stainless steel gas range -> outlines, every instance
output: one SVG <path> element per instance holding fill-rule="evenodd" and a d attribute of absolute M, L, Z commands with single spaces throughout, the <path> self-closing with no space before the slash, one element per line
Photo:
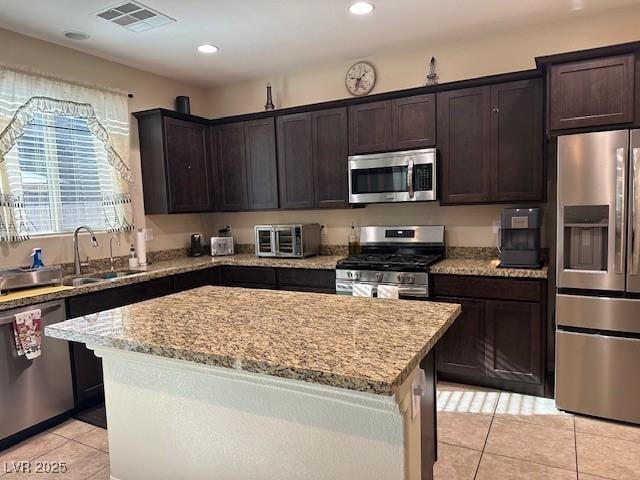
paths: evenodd
<path fill-rule="evenodd" d="M 354 284 L 372 285 L 375 297 L 378 285 L 398 286 L 400 297 L 425 299 L 429 297 L 429 267 L 443 259 L 445 254 L 444 234 L 445 226 L 367 226 L 361 228 L 360 235 L 361 254 L 342 259 L 336 265 L 336 293 L 342 295 L 353 295 Z"/>

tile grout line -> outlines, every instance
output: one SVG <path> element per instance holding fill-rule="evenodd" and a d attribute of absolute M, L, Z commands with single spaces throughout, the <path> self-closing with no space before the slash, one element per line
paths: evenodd
<path fill-rule="evenodd" d="M 110 465 L 108 465 L 103 468 L 92 474 L 88 477 L 87 477 L 83 480 L 90 480 L 91 478 L 92 477 L 110 468 Z"/>
<path fill-rule="evenodd" d="M 506 455 L 493 452 L 484 452 L 485 453 L 496 456 L 513 460 L 520 462 L 533 464 L 549 468 L 561 470 L 568 472 L 577 473 L 570 469 L 565 467 L 561 467 L 556 465 L 551 465 L 539 462 Z M 606 479 L 609 480 L 614 480 L 612 479 Z M 607 477 L 602 477 L 605 478 Z"/>
<path fill-rule="evenodd" d="M 485 439 L 478 464 L 475 471 L 474 475 L 473 480 L 476 480 L 482 460 L 484 456 L 487 442 L 493 423 L 498 404 L 500 399 L 501 393 L 499 393 L 491 416 L 491 420 Z"/>
<path fill-rule="evenodd" d="M 575 457 L 576 473 L 576 479 L 579 480 L 580 475 L 579 472 L 578 460 L 577 441 L 577 437 L 576 426 L 575 415 L 573 418 L 574 444 Z"/>
<path fill-rule="evenodd" d="M 82 442 L 79 440 L 75 440 L 75 439 L 71 441 L 73 441 L 81 445 L 91 448 L 100 452 L 106 453 L 108 454 L 109 452 L 101 449 L 92 445 Z"/>

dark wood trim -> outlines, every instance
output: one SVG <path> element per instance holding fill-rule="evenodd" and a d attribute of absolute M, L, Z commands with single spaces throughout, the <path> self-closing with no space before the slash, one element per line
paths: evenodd
<path fill-rule="evenodd" d="M 640 51 L 640 41 L 635 41 L 626 43 L 569 52 L 544 56 L 535 57 L 536 67 L 543 71 L 551 65 L 561 63 L 571 62 L 601 57 L 616 56 L 621 54 L 632 53 Z"/>
<path fill-rule="evenodd" d="M 457 89 L 474 87 L 519 80 L 524 80 L 542 77 L 542 72 L 536 69 L 531 69 L 501 74 L 496 74 L 475 78 L 442 83 L 435 86 L 422 86 L 399 90 L 386 92 L 360 97 L 347 98 L 298 106 L 279 109 L 267 112 L 260 112 L 209 119 L 199 116 L 183 114 L 164 108 L 151 109 L 132 113 L 138 119 L 158 112 L 175 118 L 214 125 L 244 121 L 262 119 L 284 115 L 351 106 L 372 102 L 402 98 L 410 96 L 434 93 Z"/>

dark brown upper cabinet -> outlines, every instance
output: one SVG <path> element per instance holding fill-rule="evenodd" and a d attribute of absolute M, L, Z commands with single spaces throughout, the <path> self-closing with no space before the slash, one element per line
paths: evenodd
<path fill-rule="evenodd" d="M 436 141 L 435 94 L 426 94 L 392 100 L 368 103 L 349 107 L 349 154 L 363 154 L 405 149 L 415 149 L 435 145 Z"/>
<path fill-rule="evenodd" d="M 232 123 L 211 128 L 211 133 L 215 151 L 214 160 L 216 169 L 217 191 L 217 209 L 221 211 L 231 211 L 246 210 L 248 207 L 246 155 L 245 142 L 245 131 L 243 123 Z"/>
<path fill-rule="evenodd" d="M 502 202 L 539 201 L 544 200 L 543 127 L 543 107 L 542 84 L 540 78 L 438 93 L 438 146 L 440 154 L 441 176 L 441 203 L 445 205 Z"/>
<path fill-rule="evenodd" d="M 311 126 L 312 122 L 310 113 L 302 113 L 277 117 L 278 170 L 280 199 L 280 207 L 287 209 L 314 208 L 314 188 Z"/>
<path fill-rule="evenodd" d="M 490 104 L 491 96 L 489 87 L 480 87 L 438 93 L 438 147 L 440 155 L 441 177 L 441 204 L 488 203 L 491 199 L 490 174 L 490 121 L 491 111 Z"/>
<path fill-rule="evenodd" d="M 635 54 L 629 54 L 556 64 L 550 66 L 549 93 L 549 118 L 550 130 L 557 130 L 612 125 L 633 122 L 634 115 Z"/>
<path fill-rule="evenodd" d="M 348 146 L 347 123 L 347 112 L 346 108 L 335 109 L 312 112 L 312 138 L 315 193 L 315 206 L 319 208 L 343 208 L 348 207 Z"/>
<path fill-rule="evenodd" d="M 282 116 L 277 118 L 278 164 L 280 206 L 287 209 L 320 208 L 343 208 L 348 206 L 348 181 L 347 170 L 348 154 L 347 115 L 346 109 L 339 108 Z"/>
<path fill-rule="evenodd" d="M 542 201 L 544 196 L 544 173 L 543 152 L 544 146 L 543 119 L 543 104 L 542 81 L 537 79 L 499 84 L 491 87 L 491 103 L 492 107 L 491 122 L 491 199 L 499 202 Z"/>
<path fill-rule="evenodd" d="M 235 211 L 273 209 L 278 207 L 278 192 L 274 120 L 268 119 L 220 125 L 211 129 L 215 150 L 214 161 L 217 173 L 217 209 L 221 211 Z"/>
<path fill-rule="evenodd" d="M 202 123 L 173 117 L 161 110 L 137 113 L 140 145 L 145 214 L 160 214 L 198 212 L 212 210 L 211 176 L 206 132 L 208 128 Z"/>
<path fill-rule="evenodd" d="M 250 210 L 273 209 L 278 208 L 278 190 L 275 125 L 273 117 L 262 120 L 249 121 L 244 123 L 246 152 L 248 200 Z"/>
<path fill-rule="evenodd" d="M 436 103 L 434 94 L 427 94 L 398 99 L 392 101 L 393 134 L 394 149 L 413 149 L 435 145 L 436 143 Z"/>

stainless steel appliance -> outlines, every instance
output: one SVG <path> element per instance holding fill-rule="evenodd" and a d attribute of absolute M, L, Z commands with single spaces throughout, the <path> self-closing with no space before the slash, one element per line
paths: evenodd
<path fill-rule="evenodd" d="M 444 258 L 445 251 L 444 236 L 445 226 L 367 226 L 360 229 L 361 254 L 338 261 L 336 269 L 336 293 L 342 295 L 352 295 L 355 284 L 372 285 L 375 297 L 379 285 L 397 286 L 400 297 L 425 299 L 429 297 L 429 266 Z"/>
<path fill-rule="evenodd" d="M 349 171 L 349 183 L 350 203 L 370 203 L 428 201 L 436 200 L 436 148 L 429 148 L 416 150 L 364 155 L 350 156 L 348 161 Z"/>
<path fill-rule="evenodd" d="M 556 330 L 556 404 L 561 409 L 640 424 L 640 384 L 637 380 L 640 360 L 640 130 L 618 130 L 614 131 L 562 136 L 558 138 L 558 197 Z"/>
<path fill-rule="evenodd" d="M 504 208 L 501 215 L 501 261 L 499 267 L 510 268 L 541 268 L 540 241 L 541 213 L 540 208 Z"/>
<path fill-rule="evenodd" d="M 12 290 L 27 288 L 31 288 L 49 285 L 60 285 L 62 282 L 62 266 L 52 266 L 34 269 L 30 268 L 23 268 L 17 267 L 0 269 L 0 292 L 4 292 Z"/>
<path fill-rule="evenodd" d="M 233 237 L 210 237 L 210 256 L 225 256 L 234 255 L 234 244 Z"/>
<path fill-rule="evenodd" d="M 40 308 L 43 327 L 64 321 L 66 317 L 64 301 L 55 301 L 41 304 L 0 312 L 0 356 L 2 363 L 0 370 L 0 409 L 3 413 L 0 417 L 0 442 L 10 436 L 55 416 L 71 410 L 74 406 L 71 368 L 68 342 L 44 336 L 42 343 L 42 352 L 40 356 L 32 360 L 17 356 L 13 335 L 13 320 L 16 313 Z"/>
<path fill-rule="evenodd" d="M 321 225 L 316 223 L 301 224 L 265 225 L 259 225 L 255 226 L 255 254 L 260 257 L 300 258 L 315 255 L 319 252 L 321 229 Z"/>

